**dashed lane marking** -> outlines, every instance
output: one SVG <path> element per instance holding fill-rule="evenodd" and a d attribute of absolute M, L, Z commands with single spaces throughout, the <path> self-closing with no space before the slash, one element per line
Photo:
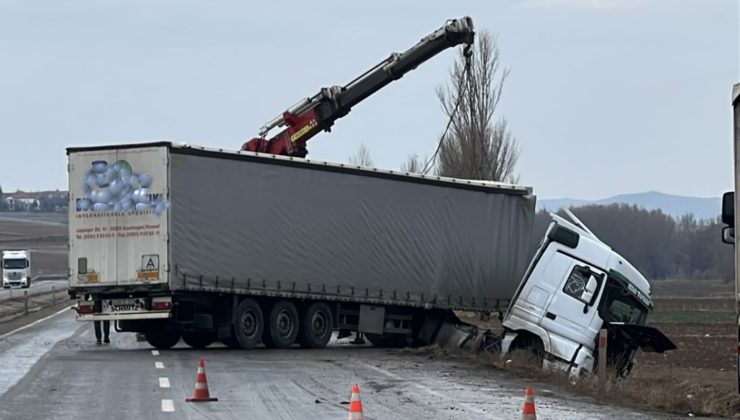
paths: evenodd
<path fill-rule="evenodd" d="M 164 364 L 161 362 L 157 361 L 156 363 L 155 361 L 155 368 L 158 369 L 164 369 Z"/>
<path fill-rule="evenodd" d="M 170 383 L 169 378 L 165 377 L 159 377 L 159 384 L 160 388 L 170 388 Z"/>
<path fill-rule="evenodd" d="M 173 400 L 169 399 L 162 399 L 161 402 L 161 411 L 164 412 L 174 412 L 175 410 L 174 404 Z"/>
<path fill-rule="evenodd" d="M 151 350 L 152 355 L 155 356 L 159 356 L 160 354 L 158 350 Z"/>

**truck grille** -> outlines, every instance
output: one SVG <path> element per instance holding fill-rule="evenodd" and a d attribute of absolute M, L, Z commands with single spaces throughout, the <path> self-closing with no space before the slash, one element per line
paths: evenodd
<path fill-rule="evenodd" d="M 10 272 L 12 273 L 8 273 L 7 278 L 10 280 L 19 280 L 23 277 L 22 276 L 20 272 Z"/>

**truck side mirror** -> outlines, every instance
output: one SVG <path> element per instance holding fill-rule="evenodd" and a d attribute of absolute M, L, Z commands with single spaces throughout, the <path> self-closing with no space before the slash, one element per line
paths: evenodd
<path fill-rule="evenodd" d="M 592 305 L 598 286 L 598 282 L 594 274 L 590 275 L 581 297 L 583 301 L 588 302 L 584 306 L 584 313 L 588 312 L 588 307 Z"/>
<path fill-rule="evenodd" d="M 726 243 L 727 244 L 733 244 L 734 246 L 735 240 L 734 227 L 726 226 L 722 228 L 722 242 Z"/>
<path fill-rule="evenodd" d="M 722 211 L 721 216 L 722 222 L 730 227 L 734 227 L 734 192 L 727 192 L 723 194 L 722 201 Z M 724 239 L 724 233 L 723 236 Z"/>

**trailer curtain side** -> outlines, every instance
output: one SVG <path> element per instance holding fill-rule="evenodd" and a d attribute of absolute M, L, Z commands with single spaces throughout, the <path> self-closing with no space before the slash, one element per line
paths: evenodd
<path fill-rule="evenodd" d="M 401 176 L 380 176 L 361 171 L 336 171 L 318 164 L 294 165 L 268 158 L 246 157 L 229 153 L 200 153 L 190 148 L 171 148 L 169 161 L 170 233 L 170 290 L 238 291 L 263 295 L 315 298 L 453 309 L 492 310 L 503 308 L 513 294 L 526 267 L 535 200 L 531 194 L 492 188 L 473 188 L 422 182 Z"/>

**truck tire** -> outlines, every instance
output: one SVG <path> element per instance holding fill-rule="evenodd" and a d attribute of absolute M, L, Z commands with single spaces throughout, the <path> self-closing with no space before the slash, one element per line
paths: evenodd
<path fill-rule="evenodd" d="M 192 332 L 188 331 L 182 333 L 182 338 L 185 343 L 189 346 L 196 349 L 201 349 L 205 348 L 215 342 L 216 338 L 214 333 L 210 332 Z"/>
<path fill-rule="evenodd" d="M 270 317 L 263 334 L 263 341 L 267 347 L 282 348 L 288 348 L 295 344 L 299 329 L 299 317 L 298 312 L 294 304 L 287 300 L 282 300 L 275 303 L 270 312 Z"/>
<path fill-rule="evenodd" d="M 179 331 L 167 327 L 166 323 L 158 323 L 148 328 L 145 333 L 146 341 L 153 347 L 161 349 L 167 349 L 171 348 L 177 344 L 181 338 Z"/>
<path fill-rule="evenodd" d="M 241 348 L 246 349 L 251 349 L 257 347 L 261 341 L 264 328 L 264 322 L 262 310 L 257 302 L 252 299 L 244 299 L 238 306 L 236 312 L 236 316 L 234 328 L 235 337 Z"/>
<path fill-rule="evenodd" d="M 544 358 L 544 346 L 540 338 L 526 333 L 520 333 L 521 335 L 513 342 L 511 351 L 514 352 L 519 351 L 522 355 L 527 363 L 542 369 Z"/>
<path fill-rule="evenodd" d="M 309 306 L 303 315 L 298 340 L 302 347 L 313 348 L 324 348 L 331 338 L 333 327 L 333 319 L 330 307 L 326 303 L 320 302 L 316 302 Z"/>

